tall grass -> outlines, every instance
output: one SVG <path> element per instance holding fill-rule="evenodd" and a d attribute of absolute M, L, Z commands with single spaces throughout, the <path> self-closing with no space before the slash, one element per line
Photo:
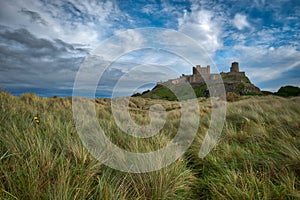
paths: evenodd
<path fill-rule="evenodd" d="M 300 198 L 300 137 L 299 98 L 293 99 L 286 99 L 273 97 L 252 97 L 248 99 L 229 104 L 227 119 L 222 136 L 216 148 L 203 160 L 197 159 L 197 152 L 198 146 L 201 142 L 191 148 L 190 154 L 194 163 L 198 170 L 198 195 L 204 198 L 228 199 L 289 199 Z M 199 136 L 196 141 L 201 139 Z"/>
<path fill-rule="evenodd" d="M 263 97 L 249 97 L 228 104 L 227 118 L 222 135 L 217 145 L 211 153 L 203 159 L 198 159 L 198 153 L 204 136 L 209 126 L 211 106 L 209 100 L 199 99 L 200 126 L 195 140 L 184 156 L 169 166 L 160 170 L 148 173 L 132 174 L 118 171 L 105 166 L 91 156 L 81 142 L 77 134 L 72 117 L 71 98 L 41 98 L 33 94 L 25 94 L 19 98 L 0 91 L 0 199 L 296 199 L 300 197 L 300 98 L 287 99 L 273 96 Z M 108 137 L 120 147 L 133 152 L 145 152 L 162 148 L 175 136 L 180 120 L 180 105 L 176 102 L 146 99 L 135 97 L 130 100 L 130 115 L 140 125 L 149 123 L 148 111 L 151 105 L 158 104 L 163 105 L 167 112 L 167 120 L 163 129 L 156 136 L 146 139 L 137 139 L 122 132 L 115 123 L 110 108 L 110 99 L 96 99 L 95 103 L 100 126 L 104 129 Z M 32 120 L 37 114 L 40 119 L 40 124 L 36 124 Z"/>

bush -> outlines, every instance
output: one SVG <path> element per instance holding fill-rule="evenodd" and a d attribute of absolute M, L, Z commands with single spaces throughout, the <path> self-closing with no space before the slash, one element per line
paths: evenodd
<path fill-rule="evenodd" d="M 281 87 L 278 91 L 278 92 L 275 93 L 276 95 L 286 97 L 296 96 L 300 96 L 300 89 L 299 87 L 291 86 L 285 86 Z"/>
<path fill-rule="evenodd" d="M 265 90 L 261 91 L 263 95 L 273 95 L 275 93 L 268 91 L 263 91 Z"/>

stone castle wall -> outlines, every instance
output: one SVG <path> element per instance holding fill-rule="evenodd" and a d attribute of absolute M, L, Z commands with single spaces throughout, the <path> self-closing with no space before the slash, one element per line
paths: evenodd
<path fill-rule="evenodd" d="M 197 66 L 193 67 L 193 75 L 205 75 L 210 74 L 210 68 L 209 64 L 207 67 L 202 67 L 199 65 L 195 65 Z"/>
<path fill-rule="evenodd" d="M 210 72 L 210 68 L 209 64 L 207 67 L 202 67 L 199 65 L 194 66 L 192 69 L 193 74 L 191 75 L 183 75 L 179 78 L 174 79 L 170 80 L 172 84 L 176 84 L 185 83 L 187 82 L 191 84 L 200 84 L 205 83 L 205 80 L 216 80 L 219 78 L 220 74 L 222 78 L 226 78 L 222 81 L 227 82 L 239 82 L 243 80 L 241 77 L 245 77 L 245 72 L 240 72 L 239 69 L 239 63 L 237 62 L 233 62 L 230 68 L 230 72 L 222 72 L 219 74 L 211 74 Z M 230 77 L 229 81 L 228 79 L 227 81 L 226 77 Z"/>

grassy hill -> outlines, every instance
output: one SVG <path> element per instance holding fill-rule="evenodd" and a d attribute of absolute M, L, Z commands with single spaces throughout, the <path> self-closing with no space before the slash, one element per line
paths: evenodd
<path fill-rule="evenodd" d="M 244 95 L 262 95 L 264 94 L 259 91 L 252 88 L 256 87 L 251 84 L 240 82 L 227 82 L 229 83 L 224 83 L 224 85 L 227 96 L 233 94 L 237 96 Z M 178 100 L 174 93 L 167 87 L 166 87 L 162 85 L 158 85 L 151 90 L 146 91 L 141 94 L 136 94 L 132 96 L 140 96 L 145 98 L 158 99 L 162 99 L 171 101 L 175 101 Z M 196 85 L 192 86 L 193 89 L 196 97 L 207 97 L 208 92 L 206 84 L 199 84 L 201 85 Z M 180 97 L 185 97 L 185 95 L 188 99 L 189 94 L 183 94 L 188 91 L 183 89 L 179 92 L 180 95 L 184 95 Z M 179 90 L 180 90 L 180 86 L 176 86 Z"/>
<path fill-rule="evenodd" d="M 252 84 L 248 77 L 243 74 L 226 73 L 222 73 L 222 78 L 224 86 L 226 93 L 233 93 L 236 95 L 263 95 L 259 88 Z M 147 98 L 156 99 L 163 99 L 173 101 L 178 99 L 175 95 L 168 87 L 176 88 L 180 95 L 184 95 L 188 96 L 188 94 L 183 94 L 187 91 L 181 83 L 177 84 L 173 84 L 171 79 L 169 81 L 162 83 L 158 84 L 151 90 L 146 91 L 141 94 L 135 94 L 132 96 L 139 96 Z M 202 82 L 197 83 L 190 83 L 195 93 L 196 97 L 205 97 L 209 96 L 206 83 Z"/>
<path fill-rule="evenodd" d="M 300 88 L 295 86 L 293 86 L 287 85 L 289 86 L 284 86 L 279 89 L 275 94 L 276 95 L 286 97 L 296 96 L 300 96 Z"/>
<path fill-rule="evenodd" d="M 0 91 L 0 199 L 176 199 L 300 199 L 300 97 L 284 98 L 274 96 L 256 97 L 243 97 L 238 101 L 228 103 L 227 118 L 221 137 L 217 145 L 209 155 L 203 159 L 199 159 L 198 154 L 204 135 L 210 124 L 211 105 L 209 99 L 199 98 L 201 122 L 197 135 L 193 143 L 184 156 L 166 168 L 154 172 L 139 174 L 131 174 L 117 171 L 105 166 L 93 158 L 83 146 L 76 132 L 72 117 L 71 98 L 41 98 L 33 94 L 25 94 L 19 98 Z M 158 149 L 166 145 L 176 132 L 180 118 L 180 106 L 178 102 L 135 97 L 130 100 L 130 112 L 133 119 L 140 125 L 149 123 L 148 108 L 154 104 L 161 104 L 167 110 L 167 120 L 164 127 L 159 134 L 149 139 L 137 139 L 123 133 L 114 122 L 110 107 L 110 99 L 96 99 L 96 110 L 100 125 L 115 144 L 127 150 L 143 152 L 152 149 Z M 40 120 L 38 125 L 32 120 L 37 114 Z"/>

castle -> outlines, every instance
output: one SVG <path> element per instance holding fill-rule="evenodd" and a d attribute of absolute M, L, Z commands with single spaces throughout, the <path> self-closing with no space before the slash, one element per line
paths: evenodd
<path fill-rule="evenodd" d="M 260 89 L 253 84 L 245 74 L 246 73 L 239 70 L 239 63 L 234 61 L 231 65 L 229 72 L 222 72 L 219 74 L 211 73 L 211 69 L 209 65 L 206 67 L 202 67 L 199 65 L 192 67 L 192 75 L 186 75 L 182 74 L 179 78 L 169 80 L 165 82 L 158 82 L 156 86 L 151 90 L 146 91 L 141 94 L 142 97 L 151 98 L 177 99 L 171 96 L 163 90 L 161 92 L 161 88 L 167 87 L 168 88 L 181 85 L 190 84 L 196 92 L 197 97 L 209 97 L 210 92 L 207 85 L 214 85 L 219 83 L 223 83 L 226 93 L 234 93 L 238 95 L 261 94 Z M 183 87 L 178 87 L 179 91 Z"/>
<path fill-rule="evenodd" d="M 191 84 L 192 85 L 197 85 L 205 83 L 205 80 L 211 80 L 209 81 L 217 80 L 220 74 L 224 82 L 228 82 L 232 81 L 237 82 L 246 82 L 249 80 L 244 78 L 245 77 L 245 72 L 240 72 L 239 69 L 239 63 L 237 62 L 233 62 L 230 68 L 230 72 L 222 72 L 219 74 L 215 74 L 210 72 L 210 64 L 206 67 L 202 67 L 199 65 L 194 66 L 192 69 L 192 75 L 187 75 L 181 74 L 183 75 L 178 78 L 169 80 L 168 82 L 170 82 L 173 84 L 178 84 L 187 82 Z M 230 75 L 230 79 L 229 79 L 225 77 L 229 77 Z"/>

